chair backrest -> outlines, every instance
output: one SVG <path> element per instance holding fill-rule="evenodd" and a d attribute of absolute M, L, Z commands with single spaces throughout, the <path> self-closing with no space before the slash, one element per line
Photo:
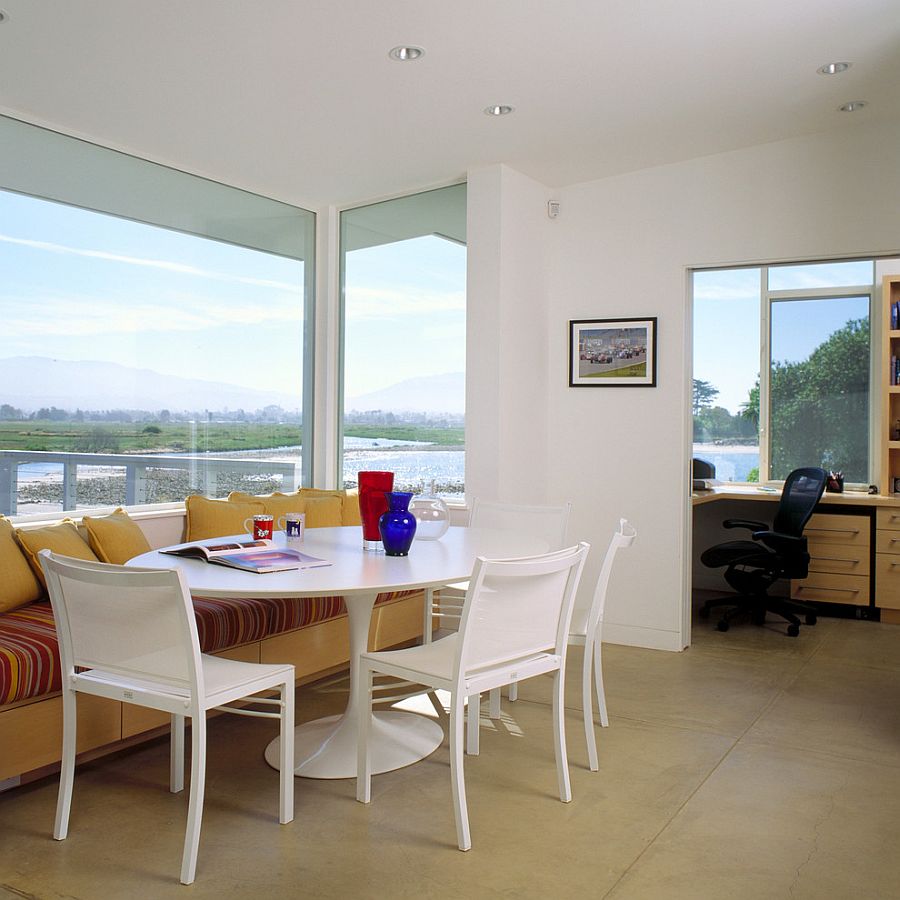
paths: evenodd
<path fill-rule="evenodd" d="M 779 533 L 799 537 L 823 494 L 828 474 L 822 468 L 814 467 L 794 469 L 785 480 L 778 510 L 773 523 L 772 530 Z"/>
<path fill-rule="evenodd" d="M 470 526 L 526 534 L 546 540 L 550 551 L 558 550 L 566 547 L 566 534 L 571 508 L 570 502 L 558 507 L 550 506 L 534 506 L 488 502 L 474 498 L 469 522 Z"/>
<path fill-rule="evenodd" d="M 603 562 L 585 624 L 585 635 L 593 637 L 603 620 L 608 586 L 614 561 L 619 550 L 632 546 L 637 536 L 637 531 L 626 519 L 622 518 L 610 542 Z"/>
<path fill-rule="evenodd" d="M 180 571 L 136 568 L 73 559 L 43 550 L 40 556 L 56 621 L 64 679 L 72 675 L 75 667 L 104 670 L 119 676 L 162 684 L 187 690 L 195 697 L 203 692 L 198 634 L 189 593 Z"/>
<path fill-rule="evenodd" d="M 575 594 L 590 544 L 583 542 L 576 546 L 546 554 L 515 559 L 499 560 L 477 559 L 469 585 L 461 618 L 454 677 L 459 678 L 462 673 L 552 650 L 564 657 Z"/>

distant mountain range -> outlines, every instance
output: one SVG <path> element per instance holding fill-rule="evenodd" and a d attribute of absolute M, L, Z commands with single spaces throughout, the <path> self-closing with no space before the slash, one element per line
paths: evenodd
<path fill-rule="evenodd" d="M 52 405 L 69 411 L 127 409 L 184 411 L 238 409 L 255 410 L 277 404 L 287 410 L 299 409 L 298 395 L 280 391 L 258 391 L 231 384 L 165 375 L 149 369 L 139 369 L 113 363 L 92 361 L 70 361 L 39 357 L 0 358 L 0 403 L 7 403 L 28 412 Z"/>
<path fill-rule="evenodd" d="M 378 410 L 401 412 L 436 412 L 462 415 L 465 411 L 465 373 L 449 373 L 440 375 L 419 377 L 405 380 L 380 390 L 350 398 L 345 401 L 346 412 Z"/>
<path fill-rule="evenodd" d="M 300 405 L 297 395 L 282 391 L 260 391 L 232 384 L 166 375 L 147 369 L 139 369 L 108 362 L 60 360 L 42 357 L 0 358 L 0 401 L 27 412 L 54 406 L 68 411 L 126 409 L 182 411 L 244 409 L 251 412 L 275 404 L 287 410 L 298 410 Z M 347 399 L 345 408 L 362 412 L 371 410 L 429 412 L 460 414 L 464 412 L 464 374 L 455 373 L 404 380 L 381 390 Z"/>

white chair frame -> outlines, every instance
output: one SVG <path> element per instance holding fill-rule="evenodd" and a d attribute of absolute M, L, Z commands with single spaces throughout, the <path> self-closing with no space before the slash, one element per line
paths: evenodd
<path fill-rule="evenodd" d="M 594 727 L 592 692 L 596 689 L 601 727 L 607 727 L 609 723 L 602 671 L 602 647 L 601 634 L 608 587 L 613 566 L 618 550 L 632 546 L 638 532 L 626 519 L 622 518 L 610 542 L 601 569 L 590 606 L 584 612 L 576 609 L 568 639 L 569 645 L 585 646 L 582 670 L 582 701 L 584 728 L 591 772 L 600 770 Z M 471 702 L 468 713 L 467 754 L 478 755 L 480 702 Z M 499 718 L 499 701 L 495 713 L 493 693 L 489 715 L 493 719 Z M 510 701 L 516 700 L 511 684 L 509 694 Z"/>
<path fill-rule="evenodd" d="M 245 715 L 279 719 L 281 734 L 279 820 L 283 825 L 294 819 L 293 747 L 295 674 L 293 665 L 266 665 L 229 660 L 200 653 L 197 628 L 188 588 L 181 571 L 123 567 L 68 558 L 45 550 L 39 553 L 56 621 L 62 668 L 63 741 L 60 783 L 53 837 L 59 841 L 67 837 L 76 762 L 76 694 L 81 692 L 167 712 L 171 715 L 170 792 L 177 793 L 184 789 L 184 717 L 192 718 L 190 793 L 180 882 L 191 884 L 195 879 L 205 785 L 206 753 L 206 713 L 213 709 Z M 248 698 L 252 703 L 278 706 L 277 713 L 225 706 Z M 250 697 L 257 693 L 278 690 L 278 698 Z"/>
<path fill-rule="evenodd" d="M 450 692 L 450 766 L 458 849 L 470 850 L 471 844 L 463 771 L 464 708 L 466 699 L 519 678 L 552 672 L 554 676 L 553 710 L 558 787 L 561 801 L 571 801 L 564 726 L 564 687 L 567 640 L 575 595 L 590 545 L 585 544 L 548 554 L 513 560 L 477 559 L 467 592 L 458 632 L 438 640 L 401 650 L 362 653 L 358 673 L 359 694 L 357 799 L 365 804 L 371 801 L 371 772 L 369 748 L 373 676 L 377 672 Z"/>

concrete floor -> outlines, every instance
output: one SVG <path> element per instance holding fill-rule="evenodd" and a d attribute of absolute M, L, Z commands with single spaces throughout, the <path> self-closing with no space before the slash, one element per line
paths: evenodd
<path fill-rule="evenodd" d="M 442 897 L 737 898 L 891 898 L 900 896 L 900 627 L 826 618 L 791 640 L 777 627 L 735 626 L 723 636 L 708 623 L 696 624 L 693 647 L 680 655 L 607 645 L 604 652 L 611 726 L 600 733 L 601 773 L 587 771 L 578 695 L 579 650 L 570 654 L 567 726 L 574 800 L 566 806 L 557 798 L 547 678 L 521 685 L 518 703 L 504 701 L 502 722 L 483 722 L 481 755 L 465 763 L 473 849 L 465 854 L 456 850 L 446 744 L 423 763 L 373 779 L 373 802 L 367 808 L 354 800 L 354 781 L 296 781 L 296 820 L 286 827 L 277 825 L 277 776 L 261 758 L 273 723 L 221 716 L 210 724 L 210 760 L 197 880 L 190 888 L 178 883 L 187 800 L 167 792 L 167 744 L 161 741 L 79 767 L 68 840 L 54 843 L 51 836 L 57 785 L 55 777 L 0 795 L 0 898 L 239 897 L 405 898 Z M 298 720 L 340 710 L 345 696 L 324 684 L 299 690 Z"/>

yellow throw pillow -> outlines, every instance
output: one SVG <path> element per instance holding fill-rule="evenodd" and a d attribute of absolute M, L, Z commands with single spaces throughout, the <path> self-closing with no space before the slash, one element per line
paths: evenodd
<path fill-rule="evenodd" d="M 300 495 L 306 498 L 337 498 L 341 501 L 342 509 L 342 522 L 336 524 L 351 525 L 361 525 L 361 520 L 359 512 L 358 491 L 328 490 L 312 488 L 300 488 Z"/>
<path fill-rule="evenodd" d="M 230 492 L 229 502 L 258 502 L 262 504 L 266 513 L 274 517 L 276 530 L 278 530 L 280 517 L 290 512 L 306 513 L 305 525 L 309 528 L 326 527 L 337 527 L 347 523 L 343 520 L 343 492 L 308 489 L 301 489 L 299 493 L 287 494 L 277 492 L 266 495 L 253 495 L 240 492 Z"/>
<path fill-rule="evenodd" d="M 135 557 L 152 549 L 143 532 L 140 528 L 122 508 L 117 508 L 114 512 L 104 517 L 96 517 L 84 516 L 82 521 L 87 531 L 90 546 L 101 561 L 120 565 Z"/>
<path fill-rule="evenodd" d="M 305 524 L 307 528 L 330 527 L 335 527 L 343 525 L 342 514 L 342 503 L 340 497 L 325 496 L 315 497 L 308 496 L 304 498 L 306 519 Z"/>
<path fill-rule="evenodd" d="M 42 549 L 48 549 L 57 554 L 90 561 L 100 561 L 86 541 L 81 537 L 75 524 L 71 519 L 66 519 L 57 524 L 31 529 L 16 529 L 15 536 L 27 559 L 42 585 L 46 586 L 38 554 Z"/>
<path fill-rule="evenodd" d="M 248 533 L 243 524 L 247 518 L 264 512 L 263 504 L 257 501 L 235 502 L 223 499 L 216 500 L 198 495 L 190 495 L 185 502 L 187 517 L 187 531 L 186 538 L 188 542 L 209 538 L 244 534 Z"/>
<path fill-rule="evenodd" d="M 0 572 L 2 572 L 2 583 L 0 583 L 0 613 L 12 611 L 42 598 L 41 586 L 34 574 L 26 557 L 15 540 L 12 524 L 4 517 L 0 516 Z"/>
<path fill-rule="evenodd" d="M 288 494 L 277 492 L 266 495 L 253 495 L 236 491 L 229 493 L 229 502 L 260 502 L 263 506 L 264 512 L 275 517 L 275 530 L 279 529 L 279 517 L 292 512 L 302 513 L 306 511 L 304 501 L 298 493 Z"/>

